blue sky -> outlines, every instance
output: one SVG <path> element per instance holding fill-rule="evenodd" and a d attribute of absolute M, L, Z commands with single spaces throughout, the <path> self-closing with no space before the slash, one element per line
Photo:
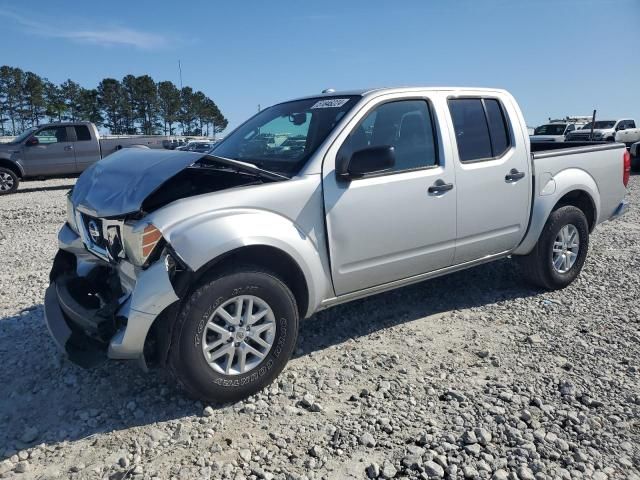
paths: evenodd
<path fill-rule="evenodd" d="M 342 89 L 380 86 L 427 85 L 482 86 L 508 88 L 519 100 L 529 126 L 543 123 L 548 116 L 587 115 L 596 107 L 599 118 L 630 116 L 640 121 L 640 0 L 522 0 L 336 1 L 311 2 L 271 0 L 267 2 L 143 1 L 77 2 L 80 7 L 60 6 L 65 2 L 35 1 L 5 3 L 0 0 L 0 13 L 4 42 L 0 62 L 35 72 L 57 83 L 70 78 L 87 87 L 93 87 L 104 77 L 120 78 L 127 74 L 150 74 L 156 81 L 171 80 L 179 84 L 177 62 L 181 59 L 184 84 L 201 90 L 215 100 L 233 127 L 262 107 L 293 97 L 318 92 L 327 87 Z"/>

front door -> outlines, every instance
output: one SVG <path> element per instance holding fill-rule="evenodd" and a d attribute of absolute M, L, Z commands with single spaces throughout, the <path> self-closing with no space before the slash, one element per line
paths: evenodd
<path fill-rule="evenodd" d="M 456 193 L 454 187 L 454 169 L 445 159 L 432 103 L 427 97 L 408 100 L 379 100 L 355 117 L 355 124 L 337 152 L 330 150 L 323 165 L 323 187 L 333 281 L 336 294 L 340 295 L 399 280 L 449 266 L 453 261 L 456 231 Z M 346 181 L 335 176 L 335 158 L 369 147 L 387 145 L 394 146 L 396 162 L 392 170 L 380 174 Z"/>
<path fill-rule="evenodd" d="M 495 98 L 449 98 L 448 103 L 457 149 L 456 174 L 457 194 L 457 234 L 455 263 L 459 264 L 508 251 L 516 247 L 523 237 L 527 228 L 532 189 L 528 149 L 523 146 L 528 139 L 523 138 L 524 126 L 519 125 L 519 116 L 513 105 Z"/>
<path fill-rule="evenodd" d="M 73 143 L 68 139 L 67 132 L 67 127 L 62 126 L 58 127 L 45 127 L 35 132 L 31 139 L 37 140 L 37 144 L 30 144 L 29 139 L 25 144 L 24 151 L 25 169 L 29 176 L 45 176 L 63 174 L 71 174 L 76 172 L 75 158 L 73 148 Z"/>

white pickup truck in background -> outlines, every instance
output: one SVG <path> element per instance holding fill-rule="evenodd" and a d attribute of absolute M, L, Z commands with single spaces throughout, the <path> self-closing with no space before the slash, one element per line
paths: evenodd
<path fill-rule="evenodd" d="M 592 121 L 584 125 L 581 129 L 570 132 L 566 135 L 566 141 L 601 141 L 612 142 L 616 140 L 616 136 L 618 132 L 636 128 L 636 122 L 632 119 L 619 119 L 617 120 L 596 120 L 593 126 L 593 132 L 591 126 Z"/>
<path fill-rule="evenodd" d="M 582 127 L 582 125 L 571 122 L 553 122 L 552 122 L 536 127 L 532 135 L 530 135 L 530 140 L 532 143 L 543 142 L 565 142 L 565 136 L 570 132 Z"/>
<path fill-rule="evenodd" d="M 629 147 L 635 143 L 640 142 L 640 128 L 627 128 L 616 131 L 615 140 L 616 142 L 625 143 Z"/>

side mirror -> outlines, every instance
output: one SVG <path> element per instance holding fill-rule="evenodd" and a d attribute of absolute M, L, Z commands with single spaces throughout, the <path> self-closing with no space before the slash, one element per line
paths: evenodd
<path fill-rule="evenodd" d="M 616 130 L 619 131 L 625 130 L 626 128 L 626 126 L 624 125 L 619 125 Z"/>
<path fill-rule="evenodd" d="M 30 137 L 25 143 L 26 146 L 34 146 L 39 144 L 39 141 L 37 137 Z"/>
<path fill-rule="evenodd" d="M 369 174 L 384 172 L 391 169 L 395 164 L 395 151 L 393 146 L 387 145 L 379 146 L 370 147 L 356 151 L 349 157 L 344 157 L 340 158 L 336 165 L 336 174 L 340 179 L 349 180 L 363 177 Z"/>

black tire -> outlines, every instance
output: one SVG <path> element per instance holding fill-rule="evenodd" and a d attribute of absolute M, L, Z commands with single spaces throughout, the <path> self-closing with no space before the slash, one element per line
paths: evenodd
<path fill-rule="evenodd" d="M 4 167 L 0 167 L 0 195 L 9 194 L 14 193 L 18 188 L 19 182 L 19 178 L 14 171 L 8 168 Z"/>
<path fill-rule="evenodd" d="M 179 313 L 173 330 L 170 350 L 167 365 L 169 376 L 192 397 L 203 401 L 224 403 L 237 401 L 256 393 L 268 385 L 280 374 L 294 351 L 297 340 L 299 317 L 295 299 L 289 288 L 275 275 L 258 267 L 249 266 L 222 273 L 206 279 L 190 294 Z M 272 310 L 275 323 L 275 335 L 271 349 L 256 367 L 245 373 L 229 375 L 216 371 L 209 364 L 202 350 L 202 335 L 208 320 L 216 309 L 225 302 L 240 295 L 251 295 L 265 301 Z"/>
<path fill-rule="evenodd" d="M 636 155 L 631 155 L 631 171 L 636 172 L 640 172 L 640 156 Z"/>
<path fill-rule="evenodd" d="M 589 229 L 586 217 L 582 210 L 574 206 L 563 206 L 553 211 L 550 215 L 535 247 L 529 254 L 518 258 L 525 277 L 531 284 L 550 290 L 562 289 L 572 283 L 579 274 L 583 266 L 587 256 L 589 244 Z M 569 224 L 576 227 L 579 237 L 579 244 L 577 256 L 573 265 L 565 273 L 561 273 L 553 266 L 553 249 L 555 240 L 561 229 Z"/>

